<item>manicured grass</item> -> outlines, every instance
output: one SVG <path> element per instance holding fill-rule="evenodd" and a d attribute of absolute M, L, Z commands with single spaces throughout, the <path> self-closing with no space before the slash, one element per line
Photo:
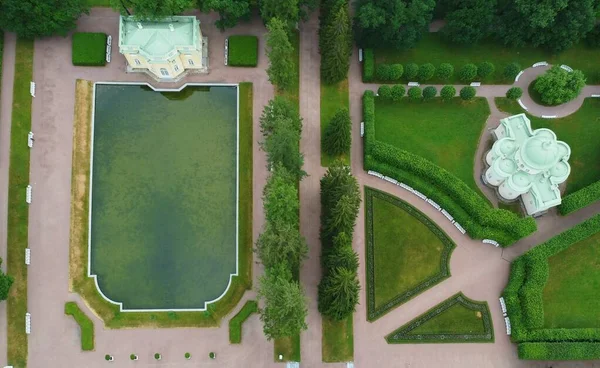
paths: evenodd
<path fill-rule="evenodd" d="M 106 49 L 107 35 L 104 33 L 89 33 L 79 32 L 72 35 L 72 63 L 76 66 L 104 66 L 106 63 Z"/>
<path fill-rule="evenodd" d="M 445 233 L 427 217 L 404 201 L 385 193 L 367 187 L 365 191 L 366 203 L 366 220 L 367 288 L 367 318 L 372 321 L 450 276 L 449 263 L 451 253 L 455 246 Z"/>
<path fill-rule="evenodd" d="M 276 361 L 287 362 L 289 361 L 294 362 L 301 362 L 301 357 L 300 334 L 291 337 L 279 338 L 274 340 L 274 360 Z M 283 355 L 283 359 L 279 361 L 279 354 Z"/>
<path fill-rule="evenodd" d="M 244 35 L 236 35 L 228 37 L 228 66 L 256 67 L 258 60 L 258 39 L 256 36 Z"/>
<path fill-rule="evenodd" d="M 543 291 L 544 328 L 600 328 L 600 315 L 598 311 L 598 300 L 600 300 L 600 232 L 572 245 L 568 248 L 548 258 L 549 268 L 549 276 Z"/>
<path fill-rule="evenodd" d="M 531 121 L 532 129 L 549 128 L 556 133 L 558 139 L 570 145 L 572 151 L 569 161 L 571 172 L 567 182 L 567 186 L 564 195 L 572 193 L 600 180 L 600 150 L 597 145 L 600 140 L 600 100 L 592 98 L 586 98 L 581 108 L 573 114 L 563 118 L 555 119 L 544 119 L 526 115 Z M 518 102 L 504 98 L 496 98 L 495 103 L 501 111 L 513 114 L 524 113 L 523 109 L 519 106 Z"/>
<path fill-rule="evenodd" d="M 258 306 L 257 302 L 253 300 L 248 300 L 244 305 L 240 311 L 229 321 L 229 341 L 233 344 L 237 344 L 241 343 L 242 339 L 242 326 L 245 321 L 253 314 L 258 312 Z"/>
<path fill-rule="evenodd" d="M 345 80 L 333 85 L 328 85 L 321 82 L 320 95 L 320 109 L 321 143 L 323 140 L 325 131 L 331 120 L 337 111 L 341 108 L 349 109 L 349 92 L 348 81 L 346 78 Z M 321 164 L 324 168 L 330 166 L 336 158 L 329 155 L 321 149 Z M 350 150 L 340 157 L 345 164 L 350 164 Z"/>
<path fill-rule="evenodd" d="M 71 215 L 70 258 L 70 290 L 81 295 L 90 309 L 105 322 L 105 326 L 110 328 L 157 327 L 217 327 L 221 319 L 235 307 L 247 289 L 251 289 L 252 283 L 252 155 L 252 83 L 240 83 L 240 163 L 239 186 L 241 200 L 239 210 L 239 275 L 233 278 L 228 293 L 216 303 L 210 304 L 206 312 L 162 312 L 152 313 L 120 312 L 118 307 L 105 301 L 98 292 L 93 280 L 87 276 L 88 254 L 87 250 L 88 228 L 88 211 L 90 143 L 92 94 L 93 82 L 78 80 L 76 88 L 75 117 L 73 155 Z M 22 331 L 22 322 L 18 326 Z"/>
<path fill-rule="evenodd" d="M 436 68 L 442 63 L 451 63 L 456 70 L 450 84 L 458 83 L 458 72 L 462 66 L 468 63 L 478 64 L 485 61 L 494 63 L 496 71 L 492 77 L 482 80 L 488 83 L 502 84 L 512 82 L 503 78 L 503 72 L 506 65 L 515 62 L 519 63 L 523 69 L 529 67 L 535 62 L 546 61 L 552 64 L 566 64 L 575 69 L 581 70 L 587 78 L 587 84 L 600 84 L 600 73 L 596 62 L 600 57 L 600 48 L 588 48 L 584 42 L 558 55 L 554 55 L 542 49 L 529 47 L 519 48 L 507 48 L 496 42 L 490 41 L 468 46 L 462 46 L 446 42 L 442 38 L 441 33 L 426 33 L 422 39 L 415 48 L 406 50 L 380 49 L 374 50 L 376 63 L 416 63 L 420 65 L 426 63 L 432 63 Z M 432 83 L 440 81 L 432 80 Z"/>
<path fill-rule="evenodd" d="M 341 321 L 332 320 L 327 317 L 323 316 L 322 321 L 322 360 L 325 362 L 344 362 L 353 361 L 354 346 L 353 329 L 353 317 L 352 315 Z"/>
<path fill-rule="evenodd" d="M 432 308 L 420 316 L 409 322 L 385 337 L 388 343 L 451 343 L 482 342 L 494 342 L 493 326 L 487 302 L 478 302 L 471 300 L 459 293 Z"/>
<path fill-rule="evenodd" d="M 7 352 L 8 364 L 20 368 L 25 367 L 27 362 L 28 342 L 24 327 L 25 315 L 27 311 L 27 268 L 25 264 L 25 250 L 28 246 L 28 206 L 25 201 L 25 195 L 26 187 L 29 183 L 30 151 L 27 145 L 27 135 L 31 129 L 31 108 L 30 83 L 33 71 L 34 44 L 32 40 L 25 40 L 18 38 L 16 47 L 15 75 L 14 79 L 10 152 L 7 233 L 7 273 L 13 276 L 15 280 L 11 288 L 7 302 L 7 316 L 8 326 L 7 330 L 8 344 Z"/>
<path fill-rule="evenodd" d="M 421 156 L 449 171 L 463 181 L 478 193 L 481 193 L 475 181 L 473 170 L 475 158 L 476 151 L 483 128 L 490 113 L 487 101 L 483 98 L 477 98 L 469 102 L 464 102 L 458 97 L 444 103 L 439 97 L 430 101 L 412 102 L 405 98 L 398 102 L 386 101 L 379 98 L 375 98 L 375 131 L 376 139 Z"/>
<path fill-rule="evenodd" d="M 94 350 L 94 325 L 91 319 L 81 310 L 76 302 L 66 302 L 65 305 L 65 314 L 73 316 L 80 328 L 81 345 L 82 351 L 90 351 Z"/>

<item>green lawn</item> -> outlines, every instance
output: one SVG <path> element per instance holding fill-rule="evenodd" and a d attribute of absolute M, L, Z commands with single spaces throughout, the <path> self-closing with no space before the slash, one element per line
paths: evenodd
<path fill-rule="evenodd" d="M 333 85 L 328 85 L 321 82 L 320 95 L 320 110 L 321 141 L 323 141 L 325 131 L 331 120 L 337 111 L 341 108 L 349 109 L 349 96 L 348 81 L 346 78 L 345 80 Z M 321 149 L 321 164 L 324 168 L 330 166 L 336 158 L 329 155 Z M 341 158 L 346 164 L 350 165 L 350 153 L 348 150 Z"/>
<path fill-rule="evenodd" d="M 293 362 L 301 362 L 301 357 L 300 334 L 291 337 L 279 338 L 274 340 L 274 360 L 279 362 L 279 355 L 283 355 L 282 362 L 292 361 Z"/>
<path fill-rule="evenodd" d="M 544 328 L 600 328 L 600 313 L 598 309 L 598 300 L 600 300 L 600 232 L 590 237 L 572 245 L 568 248 L 548 258 L 549 268 L 549 276 L 543 292 Z"/>
<path fill-rule="evenodd" d="M 353 317 L 352 315 L 341 321 L 334 321 L 325 316 L 322 319 L 322 360 L 325 362 L 344 362 L 353 361 L 354 344 L 353 333 Z"/>
<path fill-rule="evenodd" d="M 528 115 L 533 129 L 548 128 L 554 131 L 559 139 L 570 145 L 572 152 L 569 161 L 571 172 L 567 181 L 567 185 L 564 195 L 574 192 L 600 180 L 600 147 L 598 143 L 600 139 L 600 99 L 587 98 L 581 108 L 573 114 L 559 119 L 543 119 Z M 503 98 L 496 98 L 495 102 L 500 110 L 513 114 L 524 112 L 517 102 Z"/>
<path fill-rule="evenodd" d="M 413 207 L 395 197 L 366 187 L 367 212 L 366 233 L 373 235 L 367 238 L 367 259 L 368 319 L 372 320 L 414 297 L 423 291 L 450 276 L 449 265 L 450 256 L 455 244 L 428 218 Z"/>
<path fill-rule="evenodd" d="M 473 170 L 475 156 L 481 133 L 490 112 L 486 98 L 477 98 L 467 103 L 457 97 L 445 103 L 439 97 L 430 101 L 412 102 L 405 98 L 398 102 L 386 101 L 379 98 L 375 98 L 375 131 L 376 139 L 421 156 L 449 171 L 463 181 L 478 193 L 481 193 L 475 182 Z"/>
<path fill-rule="evenodd" d="M 435 318 L 412 330 L 409 334 L 413 335 L 424 334 L 473 334 L 482 333 L 485 331 L 482 319 L 481 312 L 471 310 L 460 304 L 455 304 L 435 317 Z"/>
<path fill-rule="evenodd" d="M 229 321 L 229 337 L 230 343 L 235 344 L 241 343 L 242 339 L 242 327 L 244 322 L 253 314 L 258 312 L 258 305 L 256 301 L 252 300 L 248 300 L 244 305 L 240 311 Z"/>
<path fill-rule="evenodd" d="M 73 317 L 80 328 L 81 347 L 83 351 L 90 351 L 94 350 L 94 325 L 91 319 L 81 310 L 76 302 L 66 302 L 65 305 L 65 314 Z"/>
<path fill-rule="evenodd" d="M 29 182 L 30 152 L 25 138 L 31 129 L 31 108 L 30 81 L 32 80 L 33 68 L 34 44 L 32 40 L 25 40 L 18 38 L 16 46 L 15 77 L 13 91 L 13 96 L 9 174 L 7 242 L 7 273 L 13 276 L 15 280 L 11 288 L 7 302 L 7 314 L 8 326 L 7 330 L 8 342 L 7 354 L 8 364 L 20 368 L 25 367 L 27 362 L 28 342 L 24 327 L 25 315 L 27 311 L 27 268 L 24 261 L 25 255 L 25 250 L 28 246 L 28 206 L 25 201 L 25 189 Z"/>
<path fill-rule="evenodd" d="M 246 35 L 233 35 L 228 38 L 228 66 L 256 67 L 258 60 L 258 39 L 256 36 Z"/>
<path fill-rule="evenodd" d="M 530 67 L 534 62 L 546 61 L 552 64 L 566 64 L 575 69 L 579 69 L 586 75 L 588 84 L 600 84 L 600 71 L 596 62 L 600 57 L 600 48 L 589 48 L 582 43 L 558 55 L 554 55 L 542 49 L 529 47 L 523 48 L 507 48 L 496 42 L 483 42 L 470 46 L 462 46 L 449 43 L 443 40 L 440 33 L 426 33 L 422 39 L 415 48 L 406 50 L 380 49 L 374 50 L 376 62 L 397 63 L 416 63 L 420 65 L 426 63 L 432 63 L 436 68 L 442 63 L 451 63 L 455 69 L 454 78 L 450 82 L 454 84 L 458 82 L 458 71 L 464 64 L 471 63 L 478 64 L 485 61 L 493 62 L 497 70 L 493 76 L 483 82 L 502 84 L 514 82 L 505 80 L 503 76 L 504 67 L 509 63 L 516 62 L 520 64 L 522 68 Z"/>
<path fill-rule="evenodd" d="M 106 49 L 107 35 L 103 33 L 78 32 L 73 34 L 72 39 L 72 64 L 76 66 L 104 66 L 106 63 Z"/>

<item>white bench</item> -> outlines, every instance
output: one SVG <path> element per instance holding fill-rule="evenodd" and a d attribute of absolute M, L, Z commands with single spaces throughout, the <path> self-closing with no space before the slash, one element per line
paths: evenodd
<path fill-rule="evenodd" d="M 34 135 L 32 132 L 29 132 L 28 135 L 28 147 L 31 148 L 33 147 Z"/>
<path fill-rule="evenodd" d="M 31 332 L 31 314 L 27 312 L 25 316 L 25 328 L 26 334 L 30 334 Z"/>
<path fill-rule="evenodd" d="M 525 71 L 522 71 L 518 73 L 518 74 L 515 78 L 515 82 L 517 82 L 521 76 L 524 72 Z"/>
<path fill-rule="evenodd" d="M 553 119 L 558 117 L 555 115 L 542 115 L 541 117 L 545 119 Z"/>
<path fill-rule="evenodd" d="M 30 265 L 31 254 L 30 249 L 31 248 L 26 248 L 25 251 L 25 263 L 26 265 Z"/>
<path fill-rule="evenodd" d="M 107 42 L 106 51 L 106 60 L 109 64 L 111 61 L 111 49 L 112 45 Z"/>
<path fill-rule="evenodd" d="M 563 65 L 560 66 L 560 68 L 567 71 L 568 72 L 573 72 L 573 69 L 572 68 L 568 66 L 563 64 Z"/>
<path fill-rule="evenodd" d="M 452 221 L 454 220 L 452 216 L 444 209 L 441 209 L 442 214 L 449 220 Z"/>
<path fill-rule="evenodd" d="M 486 244 L 490 244 L 496 246 L 494 247 L 499 247 L 499 243 L 494 240 L 490 239 L 483 239 L 482 242 Z"/>
<path fill-rule="evenodd" d="M 472 87 L 479 87 L 481 86 L 481 82 L 473 82 L 469 85 Z"/>
<path fill-rule="evenodd" d="M 592 94 L 591 97 L 596 98 L 600 98 L 600 94 Z"/>
<path fill-rule="evenodd" d="M 363 137 L 364 137 L 364 122 L 361 122 L 360 127 L 360 136 Z"/>
<path fill-rule="evenodd" d="M 423 194 L 420 192 L 416 190 L 414 190 L 413 193 L 414 194 L 420 198 L 426 201 L 427 199 L 427 197 Z"/>
<path fill-rule="evenodd" d="M 521 99 L 519 99 L 517 100 L 519 104 L 524 110 L 528 111 L 528 108 L 522 103 Z"/>
<path fill-rule="evenodd" d="M 504 318 L 507 332 L 507 335 L 511 335 L 511 326 L 509 318 L 510 317 L 506 317 Z"/>
<path fill-rule="evenodd" d="M 113 36 L 109 35 L 107 37 L 107 45 L 111 46 L 112 44 L 112 37 Z"/>
<path fill-rule="evenodd" d="M 499 300 L 501 307 L 503 315 L 506 317 L 507 310 L 504 298 L 502 297 L 500 297 Z"/>
<path fill-rule="evenodd" d="M 383 179 L 395 185 L 397 185 L 398 181 L 390 177 L 386 176 L 385 175 Z"/>
<path fill-rule="evenodd" d="M 436 209 L 436 210 L 441 211 L 441 207 L 434 201 L 429 198 L 426 201 L 433 207 Z"/>
<path fill-rule="evenodd" d="M 463 234 L 467 233 L 466 232 L 466 231 L 458 222 L 454 222 L 454 226 Z"/>
<path fill-rule="evenodd" d="M 409 191 L 412 192 L 415 190 L 411 187 L 403 183 L 399 183 L 398 185 L 404 189 Z"/>
<path fill-rule="evenodd" d="M 227 66 L 228 64 L 228 38 L 226 38 L 225 41 L 225 46 L 224 65 Z"/>
<path fill-rule="evenodd" d="M 36 83 L 32 81 L 30 83 L 30 93 L 32 97 L 35 97 L 36 87 Z"/>
<path fill-rule="evenodd" d="M 542 61 L 540 62 L 534 63 L 532 67 L 536 68 L 534 67 L 548 66 L 548 63 L 546 61 Z"/>
<path fill-rule="evenodd" d="M 26 188 L 26 203 L 31 204 L 32 198 L 32 186 L 30 185 L 29 184 Z"/>
<path fill-rule="evenodd" d="M 363 60 L 363 49 L 361 48 L 360 47 L 358 56 L 359 58 L 359 62 L 362 62 Z"/>
<path fill-rule="evenodd" d="M 409 82 L 408 85 L 409 87 L 418 86 L 416 87 L 420 86 L 420 83 L 418 82 Z"/>

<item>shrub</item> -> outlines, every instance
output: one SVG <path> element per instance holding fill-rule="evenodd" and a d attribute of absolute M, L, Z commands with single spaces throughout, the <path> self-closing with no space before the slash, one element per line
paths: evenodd
<path fill-rule="evenodd" d="M 456 96 L 456 91 L 455 87 L 450 85 L 443 86 L 440 92 L 440 95 L 443 100 L 449 100 Z"/>
<path fill-rule="evenodd" d="M 252 67 L 256 67 L 258 60 L 258 39 L 256 36 L 246 35 L 235 35 L 229 37 L 228 46 L 228 66 Z"/>
<path fill-rule="evenodd" d="M 404 72 L 404 68 L 403 68 L 402 64 L 392 64 L 390 68 L 390 80 L 395 81 L 396 81 L 400 80 Z"/>
<path fill-rule="evenodd" d="M 85 33 L 81 32 L 79 33 L 74 33 L 72 40 L 72 64 L 76 66 L 104 66 L 106 63 L 106 51 L 107 35 L 104 33 Z"/>
<path fill-rule="evenodd" d="M 437 70 L 437 77 L 441 80 L 445 81 L 449 80 L 452 76 L 454 72 L 454 68 L 451 64 L 447 63 L 441 63 Z"/>
<path fill-rule="evenodd" d="M 600 342 L 527 342 L 518 345 L 518 355 L 519 359 L 530 360 L 552 360 L 556 361 L 565 360 L 587 360 L 600 359 Z"/>
<path fill-rule="evenodd" d="M 597 23 L 594 27 L 587 35 L 585 39 L 586 44 L 590 47 L 594 47 L 595 48 L 600 47 L 600 24 Z"/>
<path fill-rule="evenodd" d="M 489 62 L 484 62 L 480 64 L 479 65 L 477 69 L 478 73 L 478 76 L 482 79 L 492 75 L 495 71 L 495 67 L 493 63 Z"/>
<path fill-rule="evenodd" d="M 216 358 L 216 354 L 214 352 L 210 352 L 209 354 L 209 358 L 211 359 L 215 359 Z"/>
<path fill-rule="evenodd" d="M 411 100 L 416 101 L 421 99 L 422 97 L 422 93 L 421 88 L 420 88 L 416 86 L 412 86 L 408 91 L 408 96 Z"/>
<path fill-rule="evenodd" d="M 348 110 L 344 108 L 340 108 L 336 112 L 334 116 L 324 132 L 323 148 L 326 153 L 332 156 L 338 156 L 348 152 L 351 144 L 351 121 Z"/>
<path fill-rule="evenodd" d="M 427 64 L 424 64 L 419 67 L 418 78 L 421 81 L 427 81 L 429 80 L 433 77 L 435 73 L 435 69 L 434 65 L 430 63 L 425 63 Z"/>
<path fill-rule="evenodd" d="M 477 66 L 473 64 L 469 63 L 470 64 L 466 64 L 460 69 L 459 73 L 459 77 L 461 81 L 466 82 L 470 82 L 476 78 L 477 76 Z"/>
<path fill-rule="evenodd" d="M 470 100 L 474 98 L 476 94 L 476 91 L 474 87 L 466 86 L 462 88 L 459 93 L 461 98 L 466 101 Z"/>
<path fill-rule="evenodd" d="M 363 49 L 363 82 L 370 82 L 373 80 L 375 67 L 374 54 L 372 49 Z"/>
<path fill-rule="evenodd" d="M 554 66 L 544 74 L 538 77 L 535 82 L 534 90 L 538 92 L 543 103 L 550 105 L 558 105 L 572 100 L 578 96 L 585 85 L 585 78 L 582 72 L 578 70 L 574 70 L 573 72 L 568 72 L 558 66 Z"/>
<path fill-rule="evenodd" d="M 560 214 L 564 216 L 572 212 L 576 211 L 585 207 L 596 201 L 600 200 L 600 180 L 594 183 L 562 198 L 562 202 L 558 209 Z"/>
<path fill-rule="evenodd" d="M 437 89 L 433 86 L 428 86 L 423 89 L 423 97 L 426 101 L 435 97 L 437 93 Z"/>
<path fill-rule="evenodd" d="M 242 337 L 242 325 L 252 314 L 257 313 L 258 309 L 258 305 L 256 301 L 252 300 L 248 300 L 240 310 L 229 322 L 229 339 L 230 343 L 235 344 L 241 343 Z M 188 353 L 186 353 L 186 358 L 188 358 Z"/>
<path fill-rule="evenodd" d="M 406 91 L 404 86 L 400 85 L 394 85 L 391 89 L 391 99 L 394 101 L 400 101 L 401 98 L 405 95 Z"/>
<path fill-rule="evenodd" d="M 507 79 L 514 80 L 521 70 L 521 66 L 518 63 L 514 62 L 507 65 L 504 70 L 504 77 Z"/>
<path fill-rule="evenodd" d="M 155 353 L 154 356 L 155 359 L 157 360 L 161 360 L 161 354 L 159 353 Z"/>
<path fill-rule="evenodd" d="M 381 85 L 378 89 L 377 93 L 380 98 L 388 100 L 391 98 L 391 87 L 388 85 Z"/>
<path fill-rule="evenodd" d="M 521 88 L 517 87 L 511 87 L 506 93 L 506 97 L 509 99 L 515 100 L 519 99 L 522 95 L 523 92 Z"/>
<path fill-rule="evenodd" d="M 187 351 L 184 355 L 184 356 L 186 359 L 190 359 L 191 358 L 191 354 L 188 352 Z M 231 334 L 230 336 L 230 342 L 231 340 Z"/>
<path fill-rule="evenodd" d="M 80 328 L 81 348 L 84 351 L 90 351 L 94 350 L 94 325 L 91 319 L 81 310 L 76 302 L 66 302 L 64 309 L 64 313 L 73 317 Z"/>
<path fill-rule="evenodd" d="M 386 81 L 390 80 L 391 74 L 391 66 L 387 64 L 379 64 L 378 66 L 377 64 L 375 75 L 376 73 L 376 78 L 381 81 Z"/>
<path fill-rule="evenodd" d="M 419 71 L 419 68 L 417 64 L 413 63 L 410 63 L 406 65 L 404 69 L 404 74 L 406 79 L 410 80 L 416 77 Z"/>

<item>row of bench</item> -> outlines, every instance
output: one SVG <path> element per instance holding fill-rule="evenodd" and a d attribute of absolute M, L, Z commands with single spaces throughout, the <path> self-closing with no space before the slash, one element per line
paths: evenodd
<path fill-rule="evenodd" d="M 224 52 L 225 52 L 224 57 L 224 65 L 227 66 L 228 64 L 228 38 L 225 39 L 225 43 Z"/>
<path fill-rule="evenodd" d="M 106 62 L 110 63 L 111 61 L 111 56 L 112 40 L 112 36 L 110 35 L 109 34 L 107 38 L 106 53 Z"/>
<path fill-rule="evenodd" d="M 507 310 L 504 298 L 500 296 L 499 300 L 504 319 L 507 333 L 507 335 L 511 335 L 511 325 L 509 317 L 507 315 Z"/>

